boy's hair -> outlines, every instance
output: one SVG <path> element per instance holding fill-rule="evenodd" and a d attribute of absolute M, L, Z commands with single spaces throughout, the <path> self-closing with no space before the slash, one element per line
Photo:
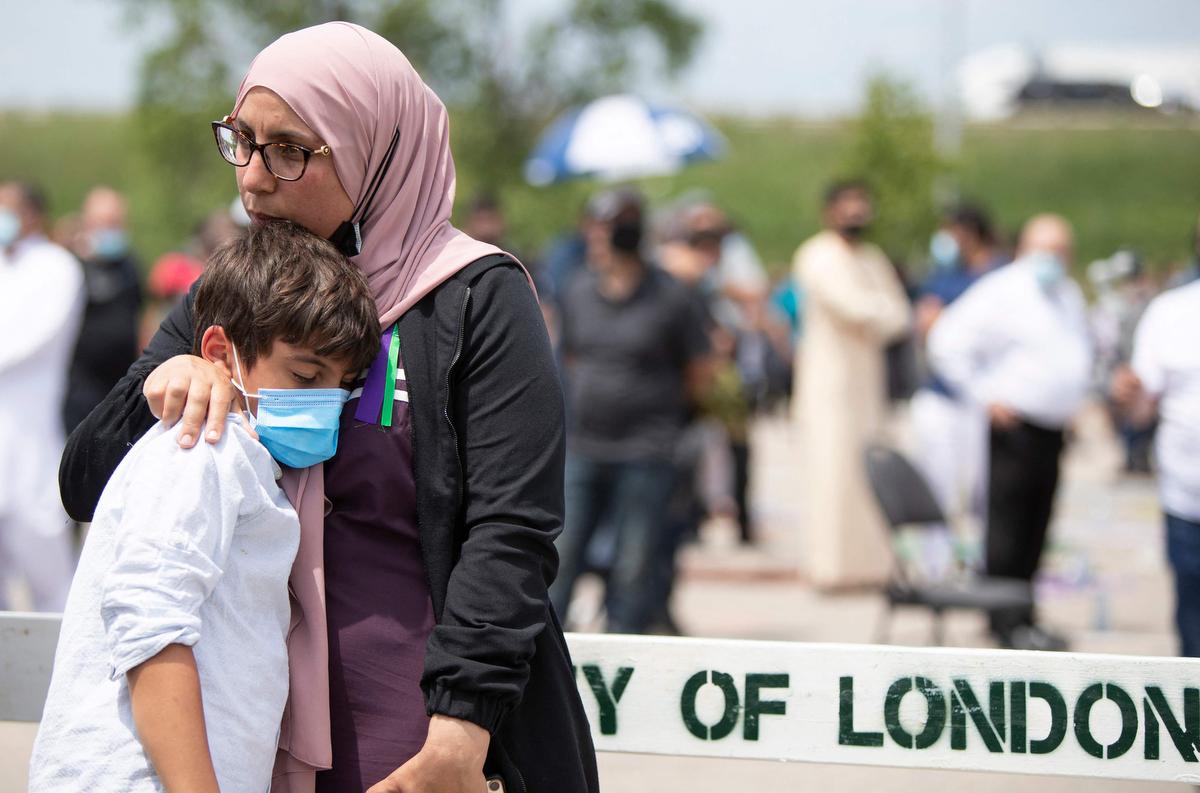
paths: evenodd
<path fill-rule="evenodd" d="M 345 361 L 349 369 L 355 373 L 369 366 L 379 351 L 381 330 L 365 276 L 331 244 L 288 221 L 251 226 L 246 232 L 218 247 L 209 260 L 194 301 L 195 351 L 198 355 L 202 337 L 208 327 L 220 325 L 237 350 L 243 367 L 249 368 L 261 355 L 269 355 L 275 340 L 311 348 L 315 354 Z"/>

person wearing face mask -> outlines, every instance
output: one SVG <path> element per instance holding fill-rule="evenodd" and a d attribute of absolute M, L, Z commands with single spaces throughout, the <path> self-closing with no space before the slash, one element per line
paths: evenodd
<path fill-rule="evenodd" d="M 88 193 L 81 208 L 79 244 L 84 274 L 86 301 L 80 331 L 71 364 L 63 419 L 68 433 L 76 427 L 122 377 L 138 356 L 138 326 L 142 303 L 142 297 L 137 260 L 130 248 L 126 228 L 126 202 L 122 195 L 109 187 L 96 187 Z"/>
<path fill-rule="evenodd" d="M 916 459 L 947 515 L 971 514 L 982 505 L 982 475 L 985 459 L 986 422 L 974 406 L 958 397 L 948 383 L 930 374 L 911 401 L 911 418 L 916 449 Z M 921 286 L 915 309 L 917 337 L 922 343 L 944 309 L 956 300 L 983 275 L 1009 261 L 999 246 L 991 220 L 984 208 L 963 203 L 947 212 L 942 226 L 930 242 L 931 272 Z"/>
<path fill-rule="evenodd" d="M 0 184 L 0 330 L 6 343 L 0 349 L 0 609 L 9 608 L 6 595 L 13 580 L 26 584 L 35 610 L 60 611 L 65 601 L 72 571 L 71 531 L 55 488 L 55 469 L 64 444 L 61 411 L 66 388 L 68 362 L 77 333 L 82 301 L 82 277 L 78 263 L 69 252 L 46 239 L 46 197 L 36 186 L 11 182 Z"/>
<path fill-rule="evenodd" d="M 805 295 L 805 325 L 798 358 L 793 411 L 800 429 L 804 458 L 804 555 L 806 571 L 814 585 L 827 589 L 882 585 L 891 568 L 890 537 L 868 488 L 862 464 L 863 447 L 883 430 L 888 400 L 885 353 L 889 343 L 901 337 L 911 326 L 911 312 L 904 288 L 882 250 L 863 239 L 874 213 L 868 186 L 858 180 L 835 183 L 825 192 L 824 229 L 795 252 L 793 274 Z"/>
<path fill-rule="evenodd" d="M 1028 221 L 1021 232 L 1016 261 L 983 277 L 942 313 L 929 336 L 928 357 L 933 372 L 989 417 L 985 564 L 987 575 L 1031 582 L 1038 568 L 1051 521 L 1066 427 L 1086 401 L 1092 370 L 1092 356 L 1085 302 L 1079 286 L 1067 275 L 1074 244 L 1072 226 L 1058 215 L 1042 214 Z M 999 645 L 1023 649 L 1064 649 L 1065 640 L 1037 626 L 1033 609 L 991 614 L 990 627 Z"/>
<path fill-rule="evenodd" d="M 610 524 L 615 532 L 615 555 L 606 593 L 607 629 L 614 633 L 643 633 L 662 610 L 658 599 L 667 590 L 658 581 L 662 553 L 674 554 L 674 547 L 664 540 L 670 498 L 676 483 L 675 451 L 687 419 L 689 403 L 701 390 L 709 348 L 701 308 L 685 286 L 664 271 L 647 263 L 642 253 L 643 219 L 641 199 L 631 200 L 625 189 L 603 193 L 589 205 L 596 221 L 589 233 L 589 265 L 572 280 L 561 302 L 561 351 L 568 390 L 568 455 L 566 471 L 566 515 L 558 546 L 561 569 L 550 591 L 556 611 L 565 615 L 590 542 L 599 527 Z"/>
<path fill-rule="evenodd" d="M 161 423 L 139 439 L 103 490 L 63 617 L 50 687 L 31 761 L 30 789 L 45 792 L 134 793 L 156 791 L 263 791 L 269 788 L 288 685 L 286 638 L 292 618 L 286 582 L 299 545 L 300 523 L 281 486 L 282 467 L 309 467 L 332 457 L 338 446 L 341 409 L 349 394 L 345 387 L 376 355 L 381 331 L 365 279 L 333 246 L 288 222 L 257 228 L 215 251 L 195 300 L 196 353 L 230 375 L 240 395 L 225 418 L 226 432 L 220 443 L 180 448 L 169 426 Z"/>
<path fill-rule="evenodd" d="M 288 635 L 289 693 L 271 791 L 478 793 L 488 776 L 501 776 L 507 788 L 535 793 L 594 793 L 598 788 L 594 750 L 565 641 L 546 592 L 558 566 L 553 542 L 562 525 L 564 440 L 562 391 L 546 329 L 528 273 L 510 254 L 465 235 L 450 223 L 456 180 L 446 108 L 393 43 L 359 25 L 333 21 L 284 35 L 255 56 L 225 117 L 211 123 L 213 154 L 228 163 L 253 227 L 288 220 L 334 243 L 366 276 L 384 334 L 344 407 L 336 455 L 322 464 L 284 470 L 283 485 L 300 518 L 301 536 L 290 582 L 295 625 Z M 138 362 L 72 434 L 59 471 L 63 501 L 75 518 L 90 518 L 100 491 L 131 445 L 159 419 L 172 424 L 179 444 L 218 443 L 238 392 L 227 371 L 194 354 L 193 292 L 168 316 Z"/>

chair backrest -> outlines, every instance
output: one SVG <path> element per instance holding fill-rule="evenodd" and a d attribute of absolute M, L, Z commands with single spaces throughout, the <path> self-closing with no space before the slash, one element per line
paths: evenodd
<path fill-rule="evenodd" d="M 865 448 L 864 461 L 871 488 L 887 521 L 893 530 L 906 526 L 928 526 L 946 523 L 944 514 L 924 477 L 901 453 L 883 444 L 871 443 Z"/>

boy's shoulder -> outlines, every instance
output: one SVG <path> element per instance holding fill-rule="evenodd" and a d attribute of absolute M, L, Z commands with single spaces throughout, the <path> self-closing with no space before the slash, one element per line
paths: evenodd
<path fill-rule="evenodd" d="M 135 443 L 126 458 L 129 465 L 126 474 L 134 485 L 143 471 L 155 472 L 156 476 L 169 472 L 172 480 L 183 486 L 194 478 L 205 476 L 209 472 L 218 472 L 218 478 L 234 477 L 243 480 L 256 479 L 264 484 L 277 482 L 282 472 L 263 445 L 250 435 L 245 426 L 243 416 L 231 412 L 225 419 L 225 430 L 220 441 L 214 444 L 202 440 L 190 448 L 180 447 L 177 441 L 179 428 L 158 423 Z"/>

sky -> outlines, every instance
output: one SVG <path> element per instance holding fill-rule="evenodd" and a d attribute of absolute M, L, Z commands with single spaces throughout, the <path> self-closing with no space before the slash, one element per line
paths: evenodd
<path fill-rule="evenodd" d="M 945 92 L 947 67 L 963 55 L 997 44 L 1014 43 L 1037 48 L 1060 43 L 1145 48 L 1200 48 L 1200 2 L 1193 0 L 824 0 L 677 0 L 679 5 L 705 20 L 706 34 L 692 66 L 675 84 L 652 80 L 636 87 L 640 92 L 710 111 L 756 115 L 789 114 L 818 116 L 848 113 L 858 105 L 866 76 L 883 71 L 910 81 L 931 100 Z M 122 109 L 134 102 L 139 60 L 161 30 L 131 28 L 120 0 L 7 0 L 0 42 L 0 109 Z M 513 0 L 514 29 L 560 4 L 563 0 Z"/>

